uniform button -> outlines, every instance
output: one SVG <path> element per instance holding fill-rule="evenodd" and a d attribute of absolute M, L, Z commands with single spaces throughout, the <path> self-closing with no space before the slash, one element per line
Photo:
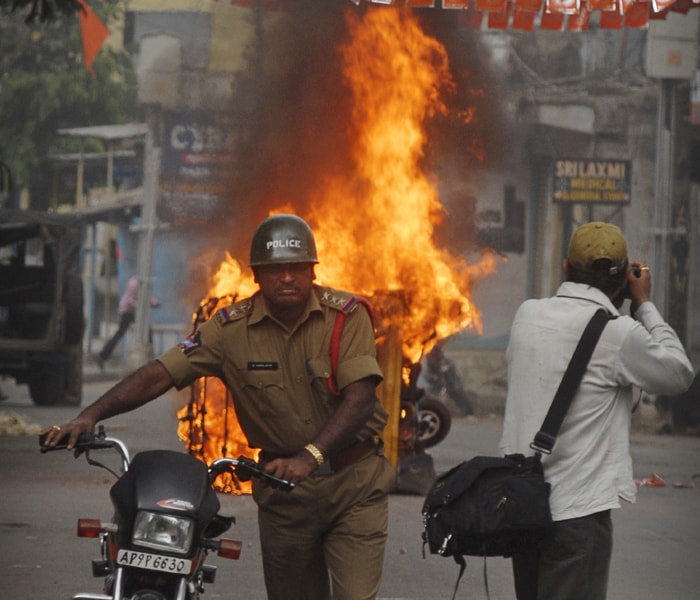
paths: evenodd
<path fill-rule="evenodd" d="M 260 381 L 257 383 L 258 387 L 262 389 L 264 386 L 263 382 L 261 381 Z"/>
<path fill-rule="evenodd" d="M 323 376 L 326 377 L 330 377 L 330 373 L 326 371 L 324 371 Z"/>

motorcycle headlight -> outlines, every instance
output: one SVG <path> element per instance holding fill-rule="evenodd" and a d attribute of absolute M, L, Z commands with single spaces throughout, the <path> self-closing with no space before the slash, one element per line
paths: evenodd
<path fill-rule="evenodd" d="M 135 545 L 180 554 L 185 554 L 189 551 L 194 532 L 194 522 L 188 518 L 139 510 L 136 517 L 132 537 L 132 541 Z"/>

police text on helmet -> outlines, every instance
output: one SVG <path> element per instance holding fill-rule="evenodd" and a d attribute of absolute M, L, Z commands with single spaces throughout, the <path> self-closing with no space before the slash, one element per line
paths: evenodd
<path fill-rule="evenodd" d="M 297 239 L 289 239 L 285 240 L 271 240 L 267 242 L 266 247 L 267 249 L 274 248 L 301 248 L 302 244 L 301 240 Z"/>

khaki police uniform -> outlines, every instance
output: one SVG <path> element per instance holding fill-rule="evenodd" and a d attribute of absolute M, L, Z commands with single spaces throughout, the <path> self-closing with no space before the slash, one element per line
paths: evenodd
<path fill-rule="evenodd" d="M 327 380 L 331 373 L 330 348 L 335 318 L 340 311 L 347 313 L 341 337 L 337 373 L 338 389 L 366 377 L 382 377 L 376 358 L 374 337 L 368 314 L 352 294 L 314 285 L 304 314 L 293 331 L 288 331 L 270 315 L 261 293 L 223 309 L 198 328 L 197 332 L 159 357 L 180 390 L 202 376 L 218 376 L 232 393 L 238 419 L 251 447 L 261 449 L 266 457 L 294 456 L 316 437 L 341 401 L 329 391 Z M 254 498 L 259 508 L 259 523 L 267 590 L 269 599 L 300 600 L 356 600 L 374 598 L 379 587 L 387 529 L 387 496 L 394 483 L 394 472 L 377 443 L 375 449 L 355 458 L 353 463 L 332 472 L 327 464 L 288 493 L 254 484 Z M 374 411 L 357 436 L 358 441 L 377 439 L 388 417 L 377 398 Z M 329 595 L 328 571 L 332 580 L 333 596 Z"/>

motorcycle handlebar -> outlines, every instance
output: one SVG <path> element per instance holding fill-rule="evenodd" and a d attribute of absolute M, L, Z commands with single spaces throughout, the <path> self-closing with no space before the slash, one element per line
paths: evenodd
<path fill-rule="evenodd" d="M 106 437 L 104 427 L 100 426 L 98 432 L 88 431 L 80 433 L 74 449 L 80 452 L 92 450 L 111 449 L 115 449 L 121 457 L 124 471 L 128 470 L 130 462 L 129 451 L 123 442 L 116 438 Z M 47 434 L 44 434 L 39 437 L 40 450 L 42 454 L 53 451 L 67 449 L 69 436 L 65 436 L 54 446 L 49 446 L 45 445 Z"/>
<path fill-rule="evenodd" d="M 45 445 L 45 441 L 48 434 L 42 434 L 39 439 L 40 450 L 42 454 L 52 451 L 68 449 L 67 448 L 69 437 L 68 435 L 60 439 L 58 443 L 54 446 L 49 446 Z M 75 447 L 79 449 L 87 449 L 95 435 L 94 432 L 82 432 L 79 436 Z"/>
<path fill-rule="evenodd" d="M 252 476 L 269 482 L 276 488 L 286 491 L 294 490 L 295 484 L 285 479 L 277 477 L 264 471 L 262 465 L 247 457 L 243 456 L 237 458 L 221 458 L 214 460 L 208 468 L 210 476 L 211 482 L 220 474 L 228 471 L 233 472 L 238 479 L 242 481 L 248 481 Z"/>
<path fill-rule="evenodd" d="M 295 484 L 285 479 L 277 477 L 264 471 L 262 465 L 245 456 L 240 456 L 236 458 L 219 458 L 212 462 L 207 469 L 212 482 L 221 472 L 232 472 L 240 481 L 247 481 L 254 477 L 267 481 L 276 488 L 286 491 L 294 490 Z M 98 432 L 84 432 L 79 435 L 75 448 L 78 452 L 113 448 L 121 455 L 123 470 L 127 472 L 130 462 L 129 453 L 127 448 L 122 441 L 116 438 L 110 438 L 105 435 L 104 427 L 100 426 Z M 54 446 L 45 446 L 46 433 L 39 437 L 39 441 L 41 454 L 67 448 L 68 436 L 64 437 Z"/>

